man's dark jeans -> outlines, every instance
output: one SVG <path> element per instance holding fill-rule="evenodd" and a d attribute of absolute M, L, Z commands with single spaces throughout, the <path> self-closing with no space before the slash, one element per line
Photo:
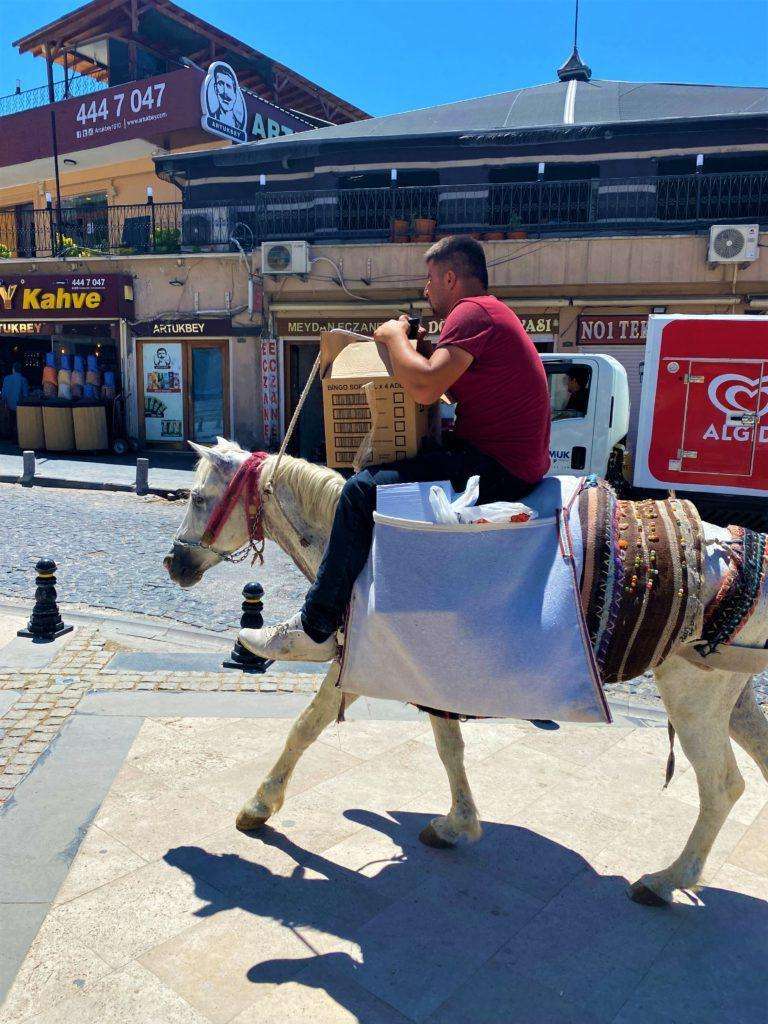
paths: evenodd
<path fill-rule="evenodd" d="M 493 459 L 466 444 L 454 442 L 451 447 L 442 447 L 399 462 L 365 469 L 346 481 L 339 500 L 328 545 L 315 582 L 308 592 L 302 611 L 302 623 L 307 634 L 317 642 L 322 642 L 342 625 L 355 581 L 367 560 L 372 541 L 377 486 L 401 483 L 449 480 L 456 492 L 464 491 L 469 477 L 480 475 L 480 494 L 478 503 L 520 500 L 530 493 L 534 485 L 515 478 Z"/>

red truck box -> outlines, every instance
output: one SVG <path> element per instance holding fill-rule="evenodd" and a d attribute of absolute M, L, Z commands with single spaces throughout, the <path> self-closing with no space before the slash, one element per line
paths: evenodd
<path fill-rule="evenodd" d="M 650 316 L 649 321 L 635 465 L 634 484 L 639 487 L 659 487 L 686 491 L 768 497 L 768 318 L 748 316 L 704 315 Z"/>

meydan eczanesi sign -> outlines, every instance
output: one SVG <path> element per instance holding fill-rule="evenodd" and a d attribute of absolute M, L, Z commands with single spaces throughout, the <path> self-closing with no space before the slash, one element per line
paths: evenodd
<path fill-rule="evenodd" d="M 237 143 L 245 143 L 249 136 L 249 113 L 245 98 L 232 66 L 222 61 L 215 61 L 209 67 L 200 91 L 201 112 L 201 126 L 205 131 Z M 255 111 L 250 129 L 250 134 L 255 138 L 271 138 L 294 133 L 294 129 L 273 117 Z M 275 107 L 275 115 L 282 113 Z"/>

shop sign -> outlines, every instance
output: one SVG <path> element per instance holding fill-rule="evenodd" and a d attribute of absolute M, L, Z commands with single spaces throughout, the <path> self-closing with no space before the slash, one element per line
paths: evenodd
<path fill-rule="evenodd" d="M 323 332 L 340 329 L 371 336 L 376 328 L 389 319 L 396 318 L 400 314 L 394 313 L 363 319 L 341 318 L 278 318 L 276 323 L 278 336 L 288 339 L 292 337 L 317 337 Z M 535 314 L 517 313 L 528 335 L 557 334 L 559 330 L 559 316 L 555 314 Z M 423 322 L 428 337 L 437 338 L 445 325 L 445 319 L 425 318 Z"/>
<path fill-rule="evenodd" d="M 279 403 L 279 373 L 278 342 L 273 339 L 262 339 L 260 349 L 260 361 L 262 392 L 262 408 L 264 443 L 268 447 L 276 446 L 279 442 L 280 428 Z"/>
<path fill-rule="evenodd" d="M 647 332 L 648 318 L 647 314 L 629 315 L 579 315 L 577 343 L 581 345 L 618 345 L 645 344 Z"/>
<path fill-rule="evenodd" d="M 16 318 L 48 313 L 53 320 L 94 317 L 121 317 L 133 315 L 133 291 L 131 278 L 126 275 L 83 276 L 79 275 L 30 275 L 26 276 L 3 276 L 0 280 L 0 318 Z"/>
<path fill-rule="evenodd" d="M 90 95 L 62 101 L 55 105 L 57 146 L 60 157 L 82 150 L 138 139 L 156 140 L 174 131 L 202 129 L 233 141 L 281 136 L 306 130 L 311 126 L 305 121 L 251 93 L 235 92 L 223 75 L 214 73 L 216 66 L 228 67 L 215 61 L 207 75 L 202 69 L 187 68 L 102 90 Z M 4 131 L 0 137 L 0 167 L 51 157 L 50 106 L 44 106 L 10 115 L 3 119 Z M 208 90 L 204 84 L 210 75 L 212 84 Z"/>
<path fill-rule="evenodd" d="M 233 68 L 224 61 L 214 61 L 209 67 L 200 89 L 201 125 L 206 132 L 238 143 L 247 142 L 249 135 L 249 115 L 245 98 Z M 263 111 L 256 110 L 253 114 L 253 121 L 250 132 L 254 138 L 271 138 L 294 133 L 294 128 Z M 278 115 L 278 107 L 272 112 Z"/>
<path fill-rule="evenodd" d="M 240 332 L 241 328 L 234 328 L 230 320 L 221 318 L 217 319 L 139 321 L 131 325 L 131 329 L 134 335 L 141 338 L 178 336 L 193 337 L 212 337 L 225 338 Z M 251 328 L 251 333 L 258 333 L 258 328 Z"/>
<path fill-rule="evenodd" d="M 0 320 L 0 337 L 5 336 L 14 336 L 14 337 L 43 334 L 45 326 L 44 322 L 24 321 L 4 321 Z"/>
<path fill-rule="evenodd" d="M 144 418 L 145 434 L 147 442 L 178 442 L 183 440 L 183 422 L 184 400 L 183 393 L 182 346 L 179 342 L 166 343 L 144 343 L 142 349 L 144 396 Z"/>

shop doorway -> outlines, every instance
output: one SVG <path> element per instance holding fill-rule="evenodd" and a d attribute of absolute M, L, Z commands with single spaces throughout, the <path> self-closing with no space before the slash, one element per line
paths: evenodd
<path fill-rule="evenodd" d="M 187 439 L 208 444 L 215 443 L 217 436 L 230 436 L 229 399 L 229 356 L 227 340 L 175 339 L 171 341 L 141 341 L 139 347 L 140 405 L 144 443 L 181 447 Z"/>
<path fill-rule="evenodd" d="M 321 382 L 318 377 L 313 384 L 288 449 L 290 454 L 318 463 L 324 463 L 326 458 L 324 434 Z M 285 392 L 288 397 L 288 407 L 285 420 L 289 421 L 297 404 L 319 351 L 319 344 L 315 341 L 291 341 L 286 344 L 285 349 L 286 356 L 285 363 L 286 383 Z"/>

